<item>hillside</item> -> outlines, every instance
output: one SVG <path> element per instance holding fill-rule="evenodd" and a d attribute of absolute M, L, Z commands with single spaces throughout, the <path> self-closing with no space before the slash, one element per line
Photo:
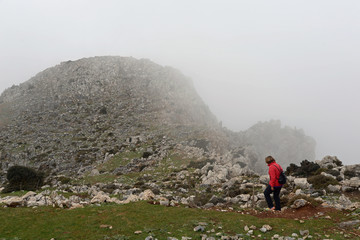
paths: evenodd
<path fill-rule="evenodd" d="M 2 219 L 6 223 L 0 230 L 2 237 L 33 239 L 67 238 L 110 239 L 190 239 L 186 236 L 208 240 L 219 239 L 252 239 L 259 235 L 268 238 L 286 239 L 290 236 L 342 239 L 359 236 L 358 221 L 354 221 L 359 215 L 360 165 L 344 166 L 337 157 L 327 156 L 317 163 L 306 161 L 315 159 L 315 141 L 301 130 L 282 126 L 280 121 L 259 122 L 243 132 L 234 132 L 222 127 L 206 105 L 200 98 L 189 79 L 173 68 L 160 66 L 148 60 L 120 57 L 95 57 L 65 62 L 45 70 L 24 83 L 6 90 L 0 97 L 0 207 Z M 266 203 L 263 192 L 269 181 L 266 171 L 265 156 L 272 154 L 285 170 L 287 165 L 288 181 L 281 190 L 282 212 L 276 213 L 264 210 Z M 16 164 L 33 168 L 16 167 L 9 169 Z M 78 220 L 85 218 L 86 224 Z M 328 230 L 336 227 L 338 231 Z"/>
<path fill-rule="evenodd" d="M 136 59 L 128 57 L 94 57 L 64 62 L 41 72 L 26 82 L 5 90 L 0 97 L 0 168 L 4 173 L 11 165 L 23 165 L 33 167 L 49 174 L 81 175 L 94 169 L 96 165 L 126 151 L 141 153 L 148 152 L 152 157 L 153 162 L 139 155 L 139 161 L 148 166 L 153 164 L 172 154 L 170 150 L 176 147 L 191 159 L 208 159 L 219 171 L 236 169 L 233 175 L 249 171 L 263 171 L 263 155 L 267 152 L 279 156 L 282 164 L 297 163 L 305 159 L 314 160 L 315 143 L 309 142 L 303 133 L 295 129 L 283 130 L 280 126 L 271 130 L 266 140 L 272 142 L 271 146 L 255 136 L 262 135 L 272 127 L 265 126 L 254 131 L 250 129 L 246 132 L 235 133 L 221 127 L 216 118 L 196 92 L 191 81 L 177 70 L 170 67 L 164 67 L 145 59 Z M 297 148 L 290 160 L 284 155 L 284 149 L 294 149 L 292 145 Z M 194 151 L 185 151 L 186 147 L 198 149 Z M 283 150 L 276 148 L 281 143 Z"/>
<path fill-rule="evenodd" d="M 120 151 L 126 140 L 133 136 L 138 136 L 143 140 L 160 137 L 166 134 L 175 136 L 179 139 L 192 129 L 207 130 L 219 128 L 215 117 L 209 110 L 197 94 L 190 80 L 174 69 L 160 66 L 148 60 L 137 60 L 132 58 L 114 57 L 96 57 L 74 61 L 69 61 L 45 70 L 24 83 L 6 90 L 0 97 L 0 113 L 2 124 L 10 123 L 1 130 L 0 144 L 2 151 L 1 159 L 18 164 L 33 164 L 45 170 L 47 165 L 58 171 L 78 169 L 80 166 L 89 165 L 98 160 L 103 159 L 106 153 L 116 153 Z"/>

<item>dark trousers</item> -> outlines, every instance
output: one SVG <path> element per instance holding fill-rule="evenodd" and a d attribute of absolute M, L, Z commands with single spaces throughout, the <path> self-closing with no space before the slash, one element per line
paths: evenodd
<path fill-rule="evenodd" d="M 281 210 L 280 199 L 280 193 L 281 187 L 274 187 L 274 191 L 272 190 L 270 185 L 268 185 L 264 192 L 264 194 L 268 207 L 270 208 L 274 207 L 273 202 L 271 198 L 270 194 L 273 193 L 273 197 L 275 202 L 275 210 Z"/>

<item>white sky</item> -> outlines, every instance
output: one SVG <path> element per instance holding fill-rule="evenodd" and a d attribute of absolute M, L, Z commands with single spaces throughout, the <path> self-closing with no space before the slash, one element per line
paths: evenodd
<path fill-rule="evenodd" d="M 360 80 L 360 0 L 292 0 L 235 0 L 218 0 L 142 0 L 113 1 L 107 0 L 51 0 L 36 1 L 32 0 L 0 0 L 0 92 L 11 86 L 25 81 L 40 71 L 64 61 L 94 56 L 109 55 L 132 56 L 138 58 L 148 58 L 162 65 L 169 65 L 179 69 L 186 75 L 192 78 L 199 93 L 224 126 L 236 131 L 244 130 L 259 121 L 279 119 L 286 125 L 304 129 L 306 133 L 317 140 L 317 160 L 327 155 L 335 155 L 346 164 L 360 163 L 357 154 L 360 140 Z"/>

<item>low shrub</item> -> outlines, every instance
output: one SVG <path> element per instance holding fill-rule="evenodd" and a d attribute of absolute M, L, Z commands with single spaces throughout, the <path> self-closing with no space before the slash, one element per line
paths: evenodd
<path fill-rule="evenodd" d="M 38 189 L 43 185 L 44 179 L 44 174 L 40 172 L 38 172 L 33 169 L 23 166 L 13 166 L 8 169 L 7 176 L 6 176 L 9 183 L 7 184 L 2 192 L 5 193 L 22 190 L 34 191 Z"/>
<path fill-rule="evenodd" d="M 71 178 L 65 176 L 61 176 L 56 179 L 61 182 L 63 184 L 67 184 L 71 182 Z"/>
<path fill-rule="evenodd" d="M 307 177 L 315 175 L 315 173 L 320 167 L 319 165 L 313 162 L 311 162 L 307 160 L 303 160 L 300 164 L 300 166 L 298 166 L 295 164 L 290 164 L 288 168 L 286 170 L 286 175 L 291 175 L 299 177 Z"/>
<path fill-rule="evenodd" d="M 202 206 L 208 203 L 212 196 L 212 194 L 206 193 L 197 193 L 194 198 L 194 204 L 197 206 Z"/>
<path fill-rule="evenodd" d="M 111 194 L 112 193 L 117 189 L 119 188 L 114 184 L 110 183 L 112 184 L 107 184 L 102 187 L 102 191 L 106 192 L 104 193 L 108 193 Z"/>
<path fill-rule="evenodd" d="M 289 199 L 290 198 L 284 198 L 285 201 L 285 199 L 288 201 L 286 201 L 284 206 L 286 206 L 290 207 L 295 201 L 299 199 L 303 199 L 310 203 L 310 205 L 314 206 L 315 207 L 321 205 L 322 202 L 315 199 L 315 198 L 307 196 L 308 195 L 297 195 L 293 197 Z"/>
<path fill-rule="evenodd" d="M 345 170 L 344 175 L 345 177 L 349 178 L 356 177 L 356 172 L 355 171 Z"/>
<path fill-rule="evenodd" d="M 329 185 L 338 185 L 339 183 L 336 179 L 322 175 L 316 175 L 307 178 L 308 182 L 313 185 L 313 188 L 318 189 L 324 189 Z"/>
<path fill-rule="evenodd" d="M 343 165 L 342 161 L 336 158 L 334 161 L 334 163 L 337 164 L 335 165 L 340 167 L 341 166 L 343 166 Z"/>
<path fill-rule="evenodd" d="M 241 188 L 241 183 L 237 182 L 235 182 L 232 186 L 226 189 L 225 189 L 224 193 L 224 197 L 235 197 L 241 194 L 250 194 L 254 191 L 253 190 L 252 188 Z"/>
<path fill-rule="evenodd" d="M 340 175 L 340 172 L 336 170 L 333 169 L 325 171 L 327 173 L 332 175 L 336 177 Z"/>
<path fill-rule="evenodd" d="M 150 152 L 145 151 L 142 156 L 142 157 L 147 159 L 149 157 L 153 154 Z"/>

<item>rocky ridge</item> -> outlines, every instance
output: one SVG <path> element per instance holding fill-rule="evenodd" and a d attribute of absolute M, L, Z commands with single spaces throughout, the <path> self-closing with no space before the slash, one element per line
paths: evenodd
<path fill-rule="evenodd" d="M 35 168 L 50 175 L 81 175 L 117 154 L 143 148 L 151 154 L 152 158 L 136 158 L 135 162 L 147 165 L 160 161 L 175 146 L 180 144 L 183 148 L 192 147 L 203 153 L 197 158 L 206 158 L 217 161 L 219 166 L 214 168 L 215 173 L 225 164 L 229 175 L 234 175 L 240 172 L 263 171 L 263 155 L 268 153 L 276 155 L 279 162 L 286 165 L 291 161 L 297 163 L 305 159 L 313 160 L 316 144 L 300 130 L 280 127 L 279 122 L 260 123 L 245 132 L 235 133 L 223 128 L 198 95 L 189 79 L 173 68 L 163 67 L 148 60 L 123 57 L 96 57 L 64 62 L 45 70 L 22 84 L 7 89 L 0 97 L 0 169 L 3 177 L 9 167 L 15 165 L 23 165 Z M 292 149 L 292 155 L 287 154 L 284 149 Z M 263 139 L 257 139 L 259 135 L 268 136 Z M 268 147 L 268 142 L 273 142 L 272 146 Z"/>

